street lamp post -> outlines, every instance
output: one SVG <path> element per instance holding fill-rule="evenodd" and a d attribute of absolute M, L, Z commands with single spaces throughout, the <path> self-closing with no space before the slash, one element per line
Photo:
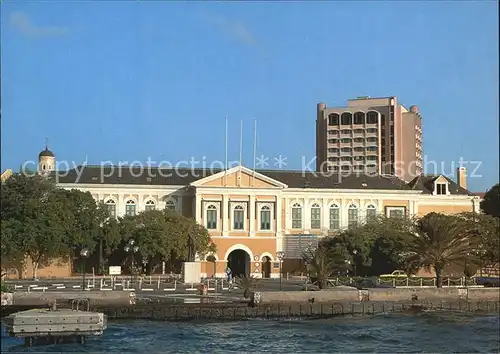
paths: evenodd
<path fill-rule="evenodd" d="M 135 241 L 132 239 L 130 239 L 124 248 L 125 252 L 129 254 L 131 254 L 132 258 L 131 265 L 131 282 L 133 282 L 134 269 L 135 259 L 135 252 L 136 254 L 139 250 L 139 248 L 136 244 L 135 246 Z"/>
<path fill-rule="evenodd" d="M 465 287 L 467 287 L 467 282 L 469 275 L 468 265 L 467 260 L 468 262 L 468 257 L 470 256 L 470 252 L 466 252 L 465 256 L 464 265 L 464 279 Z"/>
<path fill-rule="evenodd" d="M 357 257 L 356 259 L 358 251 L 355 249 L 354 251 L 353 249 L 354 260 L 353 258 L 354 273 L 354 277 L 358 276 L 357 275 L 356 269 L 357 261 Z"/>
<path fill-rule="evenodd" d="M 277 253 L 277 257 L 280 263 L 280 292 L 282 289 L 282 264 L 283 260 L 285 257 L 285 253 L 282 251 L 278 251 Z"/>
<path fill-rule="evenodd" d="M 147 275 L 147 267 L 148 261 L 147 259 L 143 259 L 142 262 L 144 270 L 144 275 Z"/>
<path fill-rule="evenodd" d="M 345 259 L 347 260 L 345 260 L 346 266 L 346 276 L 349 277 L 349 268 L 351 263 L 350 260 Z"/>
<path fill-rule="evenodd" d="M 87 258 L 89 255 L 89 250 L 85 247 L 81 249 L 80 254 L 80 255 L 82 258 L 83 263 L 82 264 L 82 290 L 85 290 L 85 280 L 86 266 L 86 262 Z"/>

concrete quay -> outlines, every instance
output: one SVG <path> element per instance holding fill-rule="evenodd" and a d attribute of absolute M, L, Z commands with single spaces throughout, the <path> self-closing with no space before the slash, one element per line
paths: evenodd
<path fill-rule="evenodd" d="M 10 337 L 24 338 L 26 347 L 35 344 L 50 344 L 78 340 L 82 345 L 85 341 L 86 337 L 102 335 L 107 326 L 107 317 L 102 313 L 89 311 L 90 305 L 87 300 L 78 300 L 73 302 L 73 309 L 57 309 L 55 301 L 50 309 L 33 309 L 12 313 L 3 319 Z"/>
<path fill-rule="evenodd" d="M 130 320 L 159 320 L 178 321 L 201 320 L 243 320 L 255 318 L 267 319 L 318 318 L 325 318 L 348 315 L 350 316 L 371 315 L 398 312 L 418 313 L 424 311 L 455 311 L 486 314 L 499 314 L 499 303 L 491 301 L 455 301 L 449 302 L 437 301 L 435 302 L 336 302 L 328 303 L 293 303 L 285 304 L 281 303 L 262 305 L 251 307 L 246 304 L 184 304 L 174 305 L 170 304 L 150 305 L 145 304 L 122 306 L 96 306 L 92 310 L 104 313 L 109 320 L 125 319 Z"/>

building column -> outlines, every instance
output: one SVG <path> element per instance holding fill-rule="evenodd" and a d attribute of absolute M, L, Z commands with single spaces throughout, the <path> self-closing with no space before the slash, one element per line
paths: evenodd
<path fill-rule="evenodd" d="M 311 215 L 309 205 L 310 200 L 307 198 L 303 198 L 303 209 L 302 207 L 303 215 L 303 229 L 309 231 L 311 228 Z"/>
<path fill-rule="evenodd" d="M 290 230 L 292 227 L 292 218 L 290 206 L 290 200 L 289 198 L 285 198 L 285 204 L 284 202 L 285 208 L 285 230 Z"/>
<path fill-rule="evenodd" d="M 276 216 L 275 221 L 276 243 L 276 251 L 283 250 L 283 239 L 282 218 L 282 198 L 278 195 L 275 206 L 276 210 L 275 209 Z M 273 253 L 273 257 L 274 259 L 274 255 Z"/>
<path fill-rule="evenodd" d="M 377 203 L 377 213 L 381 215 L 384 215 L 385 217 L 385 212 L 383 204 L 383 201 L 382 200 L 378 200 Z"/>
<path fill-rule="evenodd" d="M 256 221 L 255 212 L 256 207 L 255 200 L 255 196 L 251 195 L 249 199 L 249 203 L 248 205 L 249 209 L 248 213 L 249 217 L 249 233 L 250 237 L 256 236 L 255 235 L 255 219 Z"/>
<path fill-rule="evenodd" d="M 322 228 L 328 230 L 329 228 L 329 209 L 328 200 L 327 198 L 323 198 L 322 200 L 321 225 Z"/>
<path fill-rule="evenodd" d="M 122 216 L 125 214 L 125 210 L 124 199 L 125 199 L 123 194 L 119 194 L 118 199 L 117 212 L 117 216 Z"/>
<path fill-rule="evenodd" d="M 409 217 L 413 217 L 415 212 L 414 209 L 415 205 L 414 201 L 411 201 L 410 199 L 409 203 L 408 214 L 407 216 Z"/>
<path fill-rule="evenodd" d="M 200 197 L 200 200 L 196 194 L 195 193 L 194 200 L 195 209 L 194 213 L 195 219 L 198 223 L 202 224 L 202 201 Z"/>
<path fill-rule="evenodd" d="M 340 226 L 341 229 L 346 228 L 347 228 L 348 224 L 348 209 L 347 200 L 345 199 L 341 199 L 341 206 L 340 204 L 341 209 Z"/>
<path fill-rule="evenodd" d="M 227 195 L 223 195 L 222 198 L 221 212 L 222 224 L 222 235 L 227 237 L 228 235 L 228 220 L 230 215 L 229 210 L 229 199 Z"/>
<path fill-rule="evenodd" d="M 412 203 L 414 203 L 413 213 L 415 213 L 412 215 L 417 216 L 418 216 L 418 201 L 416 201 Z"/>

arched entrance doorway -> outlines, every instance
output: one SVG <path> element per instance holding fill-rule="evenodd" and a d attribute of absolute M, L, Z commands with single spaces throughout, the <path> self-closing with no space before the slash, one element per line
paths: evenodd
<path fill-rule="evenodd" d="M 216 259 L 213 255 L 209 255 L 206 259 L 207 262 L 206 267 L 207 267 L 206 270 L 207 278 L 211 278 L 215 276 L 216 274 Z"/>
<path fill-rule="evenodd" d="M 262 270 L 263 278 L 270 278 L 271 274 L 271 268 L 272 264 L 271 262 L 271 258 L 267 256 L 264 256 L 262 259 Z"/>
<path fill-rule="evenodd" d="M 246 251 L 239 249 L 230 252 L 227 259 L 228 265 L 232 271 L 233 276 L 238 277 L 243 275 L 247 277 L 250 275 L 250 255 Z"/>

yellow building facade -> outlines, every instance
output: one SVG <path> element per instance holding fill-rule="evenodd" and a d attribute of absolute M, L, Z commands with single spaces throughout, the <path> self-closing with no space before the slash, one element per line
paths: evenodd
<path fill-rule="evenodd" d="M 198 259 L 202 264 L 202 276 L 213 276 L 222 277 L 228 264 L 236 275 L 243 274 L 259 277 L 279 277 L 279 262 L 276 252 L 285 251 L 284 265 L 291 271 L 300 258 L 303 250 L 316 244 L 321 238 L 363 222 L 370 215 L 384 214 L 390 217 L 404 215 L 421 216 L 430 212 L 457 213 L 474 210 L 479 212 L 479 198 L 446 176 L 433 176 L 423 175 L 408 183 L 392 176 L 342 175 L 328 175 L 312 172 L 273 170 L 254 171 L 243 166 L 215 171 L 204 169 L 166 169 L 150 168 L 143 170 L 136 167 L 111 167 L 88 166 L 69 171 L 56 173 L 57 185 L 62 188 L 75 188 L 91 193 L 97 202 L 103 202 L 114 216 L 132 215 L 153 208 L 170 208 L 186 216 L 194 218 L 207 228 L 217 249 L 216 253 Z M 466 172 L 462 169 L 458 172 L 461 176 Z"/>

